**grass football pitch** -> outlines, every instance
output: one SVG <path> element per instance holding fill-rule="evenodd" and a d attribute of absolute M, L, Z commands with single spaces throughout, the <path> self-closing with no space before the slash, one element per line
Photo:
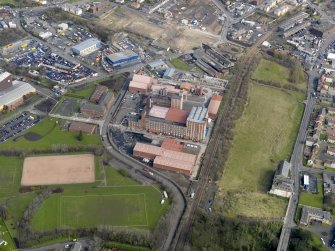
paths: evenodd
<path fill-rule="evenodd" d="M 153 186 L 144 186 L 134 185 L 136 186 L 107 187 L 94 189 L 83 192 L 73 188 L 66 188 L 63 194 L 53 195 L 45 201 L 35 214 L 32 221 L 32 226 L 34 230 L 41 231 L 59 228 L 69 228 L 92 227 L 100 225 L 109 225 L 115 227 L 153 228 L 162 214 L 167 208 L 167 203 L 160 205 L 161 194 L 157 188 Z"/>

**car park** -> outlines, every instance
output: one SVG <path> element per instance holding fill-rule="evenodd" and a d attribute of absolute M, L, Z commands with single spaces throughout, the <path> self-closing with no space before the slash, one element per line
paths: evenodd
<path fill-rule="evenodd" d="M 0 143 L 2 143 L 13 137 L 18 134 L 34 125 L 40 121 L 40 117 L 38 116 L 34 116 L 27 112 L 22 113 L 22 114 L 11 121 L 1 126 L 0 127 Z"/>

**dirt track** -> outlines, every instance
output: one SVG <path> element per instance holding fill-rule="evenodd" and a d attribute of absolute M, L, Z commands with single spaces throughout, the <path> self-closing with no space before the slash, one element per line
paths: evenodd
<path fill-rule="evenodd" d="M 21 182 L 22 187 L 23 186 L 44 185 L 59 184 L 90 183 L 95 181 L 94 162 L 94 155 L 90 154 L 82 154 L 78 155 L 60 155 L 50 156 L 28 157 L 24 161 Z"/>

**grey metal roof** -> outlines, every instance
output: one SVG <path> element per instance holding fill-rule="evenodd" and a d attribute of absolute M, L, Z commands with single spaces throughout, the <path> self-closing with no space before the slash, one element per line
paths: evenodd
<path fill-rule="evenodd" d="M 291 168 L 291 164 L 285 160 L 286 161 L 283 161 L 280 165 L 277 170 L 276 175 L 280 175 L 283 176 L 287 178 L 289 177 L 289 175 Z"/>
<path fill-rule="evenodd" d="M 7 72 L 3 72 L 5 73 L 0 74 L 0 83 L 2 81 L 11 75 L 11 74 Z"/>
<path fill-rule="evenodd" d="M 29 84 L 21 81 L 15 80 L 13 82 L 13 86 L 12 86 L 1 92 L 0 93 L 0 107 L 2 107 L 4 105 L 9 105 L 13 103 L 23 96 L 36 91 L 34 87 L 33 87 Z"/>
<path fill-rule="evenodd" d="M 112 54 L 107 56 L 112 62 L 116 62 L 120 60 L 129 58 L 135 56 L 139 56 L 136 53 L 130 50 L 125 50 L 120 52 L 114 53 Z"/>
<path fill-rule="evenodd" d="M 175 68 L 168 68 L 164 73 L 163 77 L 172 77 L 175 71 Z"/>
<path fill-rule="evenodd" d="M 166 65 L 166 63 L 161 59 L 154 61 L 147 64 L 152 68 L 161 67 Z"/>
<path fill-rule="evenodd" d="M 190 114 L 187 119 L 187 121 L 194 122 L 203 123 L 205 119 L 207 114 L 207 108 L 201 107 L 194 107 L 196 106 L 192 107 Z"/>
<path fill-rule="evenodd" d="M 81 51 L 87 48 L 97 44 L 100 44 L 100 41 L 98 39 L 92 38 L 90 38 L 72 47 L 72 49 L 76 50 Z"/>

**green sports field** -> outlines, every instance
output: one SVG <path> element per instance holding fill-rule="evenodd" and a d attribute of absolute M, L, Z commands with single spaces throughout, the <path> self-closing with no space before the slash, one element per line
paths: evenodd
<path fill-rule="evenodd" d="M 0 156 L 0 196 L 2 192 L 3 193 L 7 193 L 16 186 L 18 185 L 20 181 L 22 167 L 21 169 L 20 165 L 21 167 L 23 162 L 21 159 L 14 157 L 8 157 Z"/>
<path fill-rule="evenodd" d="M 32 227 L 38 231 L 60 228 L 68 228 L 91 227 L 101 225 L 109 225 L 119 227 L 151 228 L 155 226 L 160 216 L 167 208 L 167 203 L 160 205 L 161 193 L 157 188 L 152 186 L 142 186 L 136 185 L 134 186 L 122 186 L 99 188 L 87 190 L 83 192 L 74 188 L 66 188 L 63 194 L 54 195 L 46 200 L 36 214 L 32 221 Z M 54 217 L 49 217 L 51 213 Z"/>

